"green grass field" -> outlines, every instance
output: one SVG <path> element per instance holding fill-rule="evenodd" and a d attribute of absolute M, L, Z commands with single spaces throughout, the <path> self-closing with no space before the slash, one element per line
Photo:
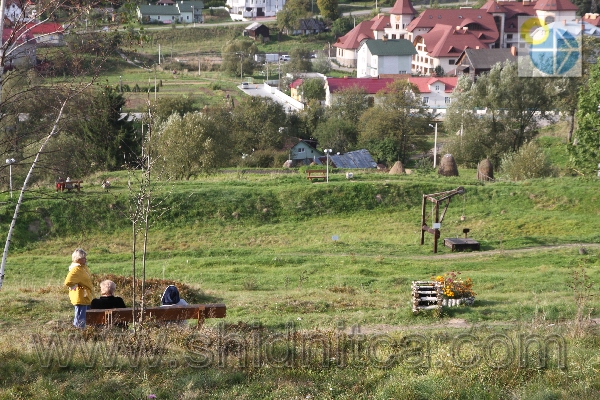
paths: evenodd
<path fill-rule="evenodd" d="M 237 170 L 180 182 L 156 182 L 152 195 L 157 208 L 151 220 L 146 267 L 148 305 L 158 305 L 163 288 L 170 283 L 179 285 L 189 302 L 224 302 L 228 309 L 225 321 L 207 320 L 202 330 L 189 325 L 164 326 L 147 323 L 139 331 L 115 329 L 77 331 L 70 327 L 73 310 L 63 283 L 73 248 L 84 247 L 96 281 L 110 274 L 118 284 L 117 293 L 132 305 L 132 233 L 128 180 L 135 178 L 122 171 L 85 177 L 82 193 L 56 193 L 51 182 L 34 185 L 26 194 L 7 259 L 5 280 L 0 295 L 0 399 L 149 399 L 431 399 L 600 399 L 600 343 L 597 324 L 600 240 L 599 180 L 566 176 L 517 182 L 502 180 L 483 184 L 475 179 L 475 170 L 459 169 L 460 177 L 450 178 L 419 174 L 396 176 L 368 171 L 354 171 L 354 180 L 347 180 L 343 171 L 332 171 L 330 183 L 310 183 L 302 173 L 254 173 Z M 144 71 L 116 58 L 110 59 L 102 83 L 146 86 L 163 81 L 157 96 L 192 95 L 199 107 L 219 101 L 226 95 L 242 96 L 236 88 L 239 79 L 216 72 L 196 71 Z M 473 279 L 476 298 L 474 306 L 411 314 L 411 281 L 426 280 L 453 270 Z M 421 195 L 451 189 L 464 185 L 467 194 L 452 199 L 442 227 L 442 238 L 462 236 L 464 227 L 481 243 L 481 252 L 453 253 L 440 242 L 439 254 L 433 254 L 432 234 L 420 245 Z M 192 28 L 159 31 L 138 54 L 127 53 L 128 57 L 151 60 L 158 55 L 157 42 L 167 54 L 171 40 L 181 35 L 181 46 L 174 47 L 174 58 L 213 49 L 230 33 L 211 27 L 207 36 Z M 564 123 L 546 129 L 539 141 L 565 176 L 568 159 L 564 149 Z M 4 192 L 0 196 L 0 233 L 5 237 L 16 203 Z M 143 110 L 148 93 L 127 93 L 127 111 Z M 273 43 L 265 51 L 279 51 L 295 44 L 288 40 Z M 99 187 L 104 178 L 113 182 L 109 193 Z M 141 261 L 138 257 L 136 277 L 141 278 Z M 306 42 L 315 49 L 324 42 Z"/>
<path fill-rule="evenodd" d="M 85 247 L 93 274 L 132 275 L 131 240 L 125 172 L 86 177 L 82 193 L 55 193 L 51 187 L 35 187 L 23 206 L 8 260 L 0 310 L 0 353 L 5 362 L 0 367 L 0 398 L 102 398 L 109 390 L 112 398 L 271 398 L 275 399 L 310 398 L 420 399 L 425 398 L 599 398 L 597 328 L 589 323 L 598 310 L 597 288 L 585 286 L 599 278 L 598 181 L 566 177 L 518 182 L 478 183 L 473 170 L 461 170 L 458 178 L 417 175 L 396 176 L 356 170 L 354 180 L 348 181 L 341 170 L 331 175 L 331 183 L 310 183 L 300 174 L 221 174 L 183 182 L 158 183 L 153 196 L 161 203 L 161 217 L 152 220 L 146 276 L 159 282 L 189 285 L 188 298 L 199 301 L 227 303 L 228 315 L 224 321 L 208 320 L 201 332 L 182 325 L 170 330 L 148 326 L 134 337 L 119 331 L 77 333 L 69 328 L 72 310 L 62 284 L 74 247 Z M 413 317 L 411 311 L 410 282 L 455 270 L 473 279 L 477 297 L 474 307 L 446 308 L 440 316 L 428 311 Z M 442 227 L 442 237 L 461 236 L 465 226 L 482 246 L 482 252 L 452 253 L 442 245 L 437 255 L 432 254 L 432 236 L 427 234 L 424 247 L 419 245 L 421 195 L 460 186 L 466 187 L 466 195 L 453 198 Z M 14 208 L 5 196 L 0 214 L 4 231 Z M 119 286 L 118 293 L 131 305 L 131 288 Z M 161 288 L 154 288 L 147 302 L 158 305 Z M 108 194 L 99 187 L 101 180 L 109 178 L 113 184 Z M 576 271 L 584 269 L 587 279 L 577 279 Z M 74 354 L 58 351 L 61 343 Z"/>

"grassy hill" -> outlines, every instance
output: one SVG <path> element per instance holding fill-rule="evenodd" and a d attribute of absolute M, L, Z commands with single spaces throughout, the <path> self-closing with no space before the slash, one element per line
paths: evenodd
<path fill-rule="evenodd" d="M 223 398 L 531 398 L 599 398 L 597 329 L 584 323 L 600 306 L 590 281 L 599 281 L 598 180 L 567 177 L 516 182 L 479 183 L 473 170 L 460 170 L 460 178 L 445 178 L 432 175 L 395 176 L 358 170 L 351 182 L 341 173 L 332 174 L 330 183 L 309 183 L 302 174 L 250 173 L 233 172 L 184 182 L 157 182 L 153 197 L 159 205 L 151 226 L 146 276 L 152 279 L 189 285 L 188 298 L 227 303 L 226 325 L 210 320 L 200 333 L 184 327 L 169 330 L 149 328 L 130 345 L 119 332 L 87 333 L 69 338 L 82 351 L 103 343 L 117 346 L 116 364 L 89 364 L 94 357 L 77 352 L 63 367 L 58 353 L 51 353 L 52 344 L 68 338 L 72 309 L 62 284 L 74 247 L 85 247 L 92 273 L 131 276 L 131 224 L 128 217 L 130 200 L 125 173 L 86 177 L 82 193 L 55 193 L 51 187 L 39 187 L 27 195 L 10 252 L 0 308 L 0 357 L 14 361 L 0 365 L 0 398 L 101 398 L 109 389 L 113 398 Z M 456 270 L 473 279 L 477 298 L 475 306 L 446 309 L 443 314 L 411 315 L 410 282 Z M 483 245 L 480 253 L 452 253 L 440 244 L 440 253 L 432 255 L 432 236 L 427 234 L 424 247 L 419 245 L 422 194 L 452 189 L 464 185 L 467 194 L 453 198 L 442 227 L 442 238 L 460 236 L 464 227 Z M 505 343 L 513 343 L 507 354 L 514 355 L 521 335 L 564 338 L 568 351 L 564 371 L 556 348 L 525 348 L 527 355 L 548 355 L 548 365 L 518 365 L 518 359 L 502 356 Z M 281 344 L 265 347 L 253 340 L 280 336 L 308 341 L 316 349 L 306 359 L 300 345 L 293 347 L 299 357 L 290 363 Z M 11 219 L 13 207 L 5 196 L 0 214 L 3 235 Z M 131 352 L 145 342 L 142 364 L 131 366 Z M 212 362 L 201 368 L 204 345 L 214 350 Z M 131 288 L 120 285 L 116 291 L 131 305 Z M 474 329 L 453 328 L 451 321 L 478 325 Z M 99 186 L 106 177 L 114 183 L 107 194 Z M 224 348 L 217 345 L 221 334 L 232 335 Z M 162 354 L 154 368 L 144 356 Z M 351 326 L 360 327 L 363 336 L 352 336 Z M 264 350 L 266 359 L 259 360 L 254 356 Z M 217 364 L 226 354 L 230 364 Z M 164 338 L 167 348 L 155 350 Z M 159 292 L 148 300 L 156 305 Z M 325 341 L 328 358 L 321 357 Z M 466 333 L 472 342 L 460 342 Z M 465 346 L 455 355 L 457 343 Z"/>

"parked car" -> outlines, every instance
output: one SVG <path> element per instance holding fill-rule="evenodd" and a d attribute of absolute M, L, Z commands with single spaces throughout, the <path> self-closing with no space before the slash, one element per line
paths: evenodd
<path fill-rule="evenodd" d="M 248 89 L 249 87 L 249 83 L 247 82 L 243 82 L 241 83 L 242 89 Z"/>
<path fill-rule="evenodd" d="M 290 61 L 290 56 L 288 55 L 281 55 L 280 57 L 280 61 Z"/>

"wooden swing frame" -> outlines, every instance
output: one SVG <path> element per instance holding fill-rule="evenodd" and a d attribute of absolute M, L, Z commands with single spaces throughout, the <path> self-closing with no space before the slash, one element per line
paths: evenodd
<path fill-rule="evenodd" d="M 424 245 L 424 240 L 425 232 L 428 232 L 434 235 L 434 253 L 437 253 L 438 245 L 438 240 L 440 237 L 440 230 L 435 224 L 441 224 L 444 218 L 452 197 L 456 195 L 461 195 L 465 193 L 465 188 L 461 186 L 453 190 L 430 194 L 423 194 L 422 203 L 421 235 L 420 245 Z M 435 216 L 434 222 L 434 227 L 429 227 L 426 223 L 426 206 L 428 200 L 434 204 L 434 209 L 432 212 Z M 440 217 L 439 209 L 440 203 L 446 200 L 446 204 Z"/>

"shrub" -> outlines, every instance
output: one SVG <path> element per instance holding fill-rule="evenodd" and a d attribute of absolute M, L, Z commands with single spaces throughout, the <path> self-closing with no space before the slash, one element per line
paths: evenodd
<path fill-rule="evenodd" d="M 508 153 L 503 156 L 501 160 L 501 169 L 508 178 L 515 181 L 536 178 L 555 176 L 557 171 L 552 165 L 545 152 L 536 142 L 529 142 L 524 145 L 517 151 L 512 153 Z"/>

